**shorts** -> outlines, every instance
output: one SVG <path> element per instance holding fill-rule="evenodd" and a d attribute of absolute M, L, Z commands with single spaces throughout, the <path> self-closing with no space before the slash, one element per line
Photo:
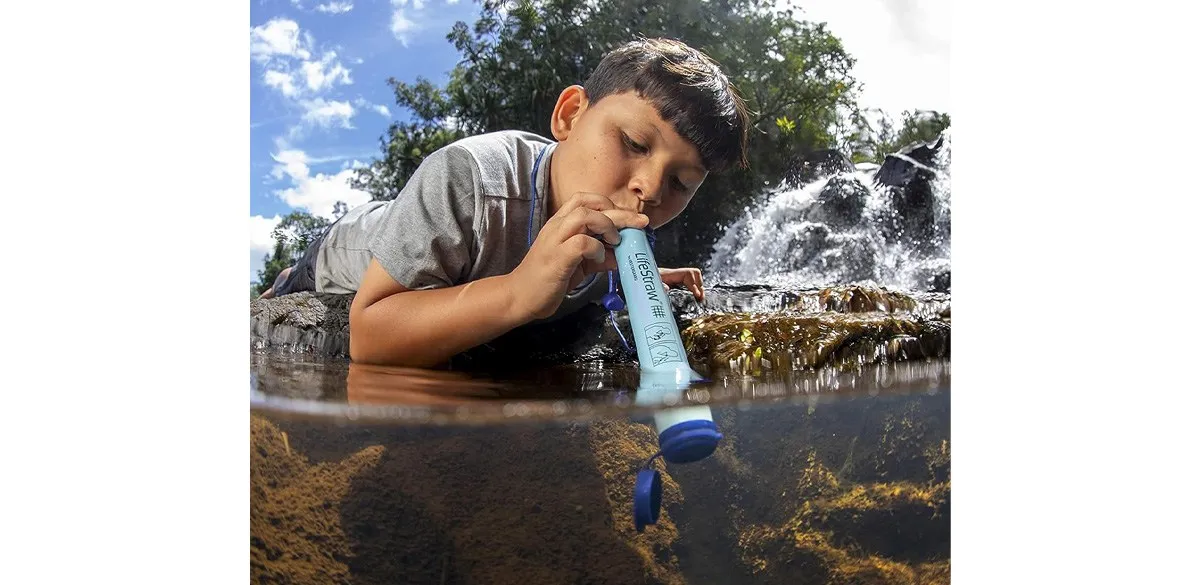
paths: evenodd
<path fill-rule="evenodd" d="M 281 284 L 277 279 L 274 289 L 274 296 L 278 297 L 282 295 L 306 291 L 315 291 L 315 268 L 318 252 L 328 230 L 309 245 L 301 259 L 291 270 L 286 279 Z"/>

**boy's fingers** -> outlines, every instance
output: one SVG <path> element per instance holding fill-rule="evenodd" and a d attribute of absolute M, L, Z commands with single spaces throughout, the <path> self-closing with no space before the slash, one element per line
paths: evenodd
<path fill-rule="evenodd" d="M 641 229 L 646 227 L 649 223 L 648 216 L 633 211 L 617 209 L 611 199 L 602 195 L 594 193 L 580 192 L 572 196 L 555 215 L 566 217 L 577 209 L 583 208 L 601 212 L 609 216 L 619 228 L 630 227 Z"/>
<path fill-rule="evenodd" d="M 599 235 L 611 247 L 620 244 L 619 230 L 626 226 L 638 228 L 643 227 L 649 221 L 644 215 L 617 210 L 612 210 L 601 212 L 585 208 L 578 208 L 570 214 L 563 218 L 562 226 L 566 233 L 571 235 L 583 233 Z"/>
<path fill-rule="evenodd" d="M 582 257 L 585 261 L 590 261 L 597 264 L 604 264 L 606 257 L 606 249 L 604 245 L 595 239 L 585 234 L 576 234 L 564 242 L 564 245 L 574 252 L 574 256 L 578 258 Z"/>
<path fill-rule="evenodd" d="M 614 253 L 611 248 L 605 248 L 605 260 L 601 263 L 597 263 L 590 260 L 585 260 L 585 271 L 590 274 L 593 273 L 605 272 L 618 269 Z"/>
<path fill-rule="evenodd" d="M 571 196 L 568 200 L 558 212 L 559 215 L 565 215 L 571 213 L 577 208 L 584 207 L 598 211 L 610 210 L 615 208 L 613 202 L 608 198 L 596 193 L 579 192 Z"/>
<path fill-rule="evenodd" d="M 603 266 L 603 270 L 617 270 L 618 267 L 614 251 L 610 249 L 606 249 L 606 253 L 604 262 Z"/>
<path fill-rule="evenodd" d="M 579 234 L 592 234 L 601 236 L 609 245 L 615 246 L 620 240 L 617 227 L 612 220 L 600 212 L 580 207 L 566 215 L 555 217 L 553 230 L 558 235 L 553 240 L 558 243 L 566 242 L 572 237 Z M 551 226 L 548 221 L 547 226 Z"/>
<path fill-rule="evenodd" d="M 645 228 L 649 223 L 649 218 L 645 214 L 637 213 L 632 211 L 615 209 L 603 210 L 602 213 L 611 219 L 618 228 L 629 227 L 639 229 Z"/>

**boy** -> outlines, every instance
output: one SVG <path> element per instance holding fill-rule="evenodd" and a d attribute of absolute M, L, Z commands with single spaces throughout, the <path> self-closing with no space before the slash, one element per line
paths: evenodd
<path fill-rule="evenodd" d="M 717 172 L 735 164 L 745 167 L 748 117 L 743 100 L 713 60 L 681 42 L 659 39 L 633 41 L 607 54 L 584 86 L 572 85 L 561 92 L 550 120 L 555 142 L 527 132 L 506 131 L 465 138 L 428 155 L 393 202 L 371 202 L 354 208 L 335 223 L 268 295 L 280 295 L 303 290 L 356 294 L 350 310 L 350 352 L 352 362 L 431 367 L 531 321 L 555 319 L 602 298 L 609 282 L 596 274 L 616 269 L 613 250 L 622 228 L 658 228 L 682 212 L 710 171 Z M 699 269 L 660 269 L 665 285 L 687 287 L 699 301 L 704 299 Z"/>

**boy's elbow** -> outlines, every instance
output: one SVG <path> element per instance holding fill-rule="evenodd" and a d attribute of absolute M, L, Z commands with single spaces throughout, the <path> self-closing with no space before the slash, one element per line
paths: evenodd
<path fill-rule="evenodd" d="M 351 361 L 358 364 L 383 366 L 416 367 L 421 366 L 411 359 L 409 348 L 405 347 L 402 340 L 391 337 L 381 331 L 381 324 L 377 322 L 381 317 L 380 312 L 370 310 L 369 306 L 356 309 L 353 305 L 350 312 L 349 351 Z"/>
<path fill-rule="evenodd" d="M 381 350 L 379 346 L 379 336 L 374 333 L 375 325 L 371 321 L 373 314 L 370 310 L 370 305 L 353 302 L 349 312 L 349 354 L 352 362 L 366 364 L 379 364 Z"/>
<path fill-rule="evenodd" d="M 350 313 L 349 326 L 349 352 L 351 361 L 357 363 L 368 363 L 370 354 L 369 340 L 363 333 L 365 325 L 360 311 L 355 311 L 352 309 Z"/>

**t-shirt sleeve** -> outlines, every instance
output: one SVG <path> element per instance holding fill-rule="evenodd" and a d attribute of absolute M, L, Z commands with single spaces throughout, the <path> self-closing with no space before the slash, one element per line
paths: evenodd
<path fill-rule="evenodd" d="M 368 243 L 371 254 L 398 283 L 411 290 L 449 287 L 465 282 L 472 268 L 478 173 L 472 154 L 460 147 L 450 144 L 430 154 L 422 162 L 372 231 Z"/>

